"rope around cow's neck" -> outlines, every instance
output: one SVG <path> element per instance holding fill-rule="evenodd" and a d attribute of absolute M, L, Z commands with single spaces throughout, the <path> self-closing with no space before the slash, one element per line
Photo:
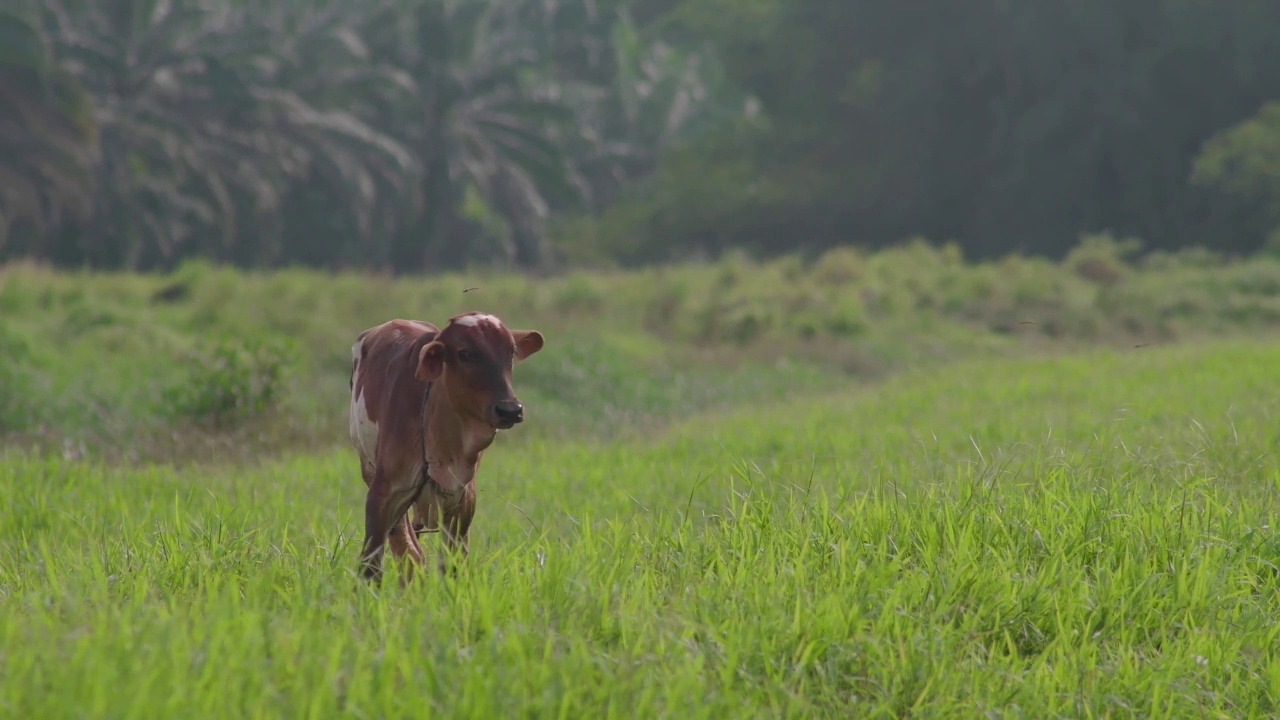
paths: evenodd
<path fill-rule="evenodd" d="M 416 503 L 425 487 L 429 484 L 439 497 L 450 497 L 454 494 L 446 490 L 430 476 L 426 442 L 427 428 L 427 407 L 432 383 L 428 382 L 425 386 L 421 403 L 420 420 L 420 431 L 419 435 L 420 443 L 421 475 L 409 505 Z"/>

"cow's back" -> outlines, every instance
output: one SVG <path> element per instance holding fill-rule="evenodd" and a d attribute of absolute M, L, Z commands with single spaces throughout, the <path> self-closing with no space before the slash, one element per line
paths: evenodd
<path fill-rule="evenodd" d="M 352 348 L 351 400 L 349 413 L 351 441 L 367 471 L 371 473 L 376 456 L 379 428 L 391 423 L 412 419 L 418 402 L 413 393 L 405 392 L 411 385 L 420 390 L 421 382 L 415 378 L 418 351 L 440 333 L 436 325 L 425 321 L 395 319 L 367 329 L 360 334 Z"/>

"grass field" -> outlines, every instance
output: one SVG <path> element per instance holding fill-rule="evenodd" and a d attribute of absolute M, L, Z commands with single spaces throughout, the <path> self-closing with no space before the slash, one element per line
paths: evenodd
<path fill-rule="evenodd" d="M 381 589 L 355 577 L 364 487 L 340 431 L 346 379 L 330 356 L 346 353 L 350 326 L 437 287 L 400 279 L 373 293 L 347 278 L 203 275 L 185 299 L 160 305 L 146 300 L 172 278 L 76 278 L 28 268 L 0 296 L 27 310 L 3 319 L 28 361 L 6 366 L 35 385 L 9 385 L 12 428 L 0 480 L 0 716 L 53 718 L 258 717 L 1274 717 L 1280 710 L 1280 457 L 1280 351 L 1265 311 L 1280 293 L 1275 264 L 1167 272 L 1168 288 L 1139 273 L 1079 306 L 1078 316 L 1114 319 L 1096 297 L 1127 293 L 1137 307 L 1174 307 L 1163 342 L 1135 342 L 1123 327 L 1026 339 L 965 308 L 872 313 L 850 338 L 787 337 L 795 322 L 770 321 L 756 340 L 704 343 L 627 324 L 644 303 L 602 302 L 573 314 L 552 299 L 610 282 L 593 276 L 548 281 L 550 299 L 519 301 L 536 284 L 504 286 L 514 299 L 498 309 L 549 331 L 547 350 L 516 370 L 516 386 L 530 406 L 529 424 L 504 435 L 484 459 L 471 557 L 456 580 L 398 585 L 394 563 Z M 163 424 L 172 401 L 187 409 L 240 382 L 235 374 L 183 375 L 166 352 L 202 350 L 198 317 L 225 337 L 260 338 L 271 323 L 298 322 L 289 335 L 316 356 L 287 372 L 289 391 L 256 415 L 190 419 L 163 448 L 155 432 L 116 455 L 104 443 Z M 109 318 L 71 341 L 66 356 L 85 366 L 103 342 L 100 362 L 79 376 L 40 331 L 42 317 L 69 324 L 64 293 Z M 66 387 L 107 398 L 97 413 L 45 410 L 40 433 L 24 418 L 41 396 L 63 398 Z M 1259 310 L 1239 314 L 1176 303 L 1208 287 L 1237 310 L 1247 297 Z M 972 343 L 930 356 L 929 332 L 898 334 L 911 321 Z M 93 441 L 81 451 L 39 441 L 74 431 Z M 152 389 L 183 378 L 210 393 L 181 396 Z M 1061 287 L 1082 292 L 1093 282 L 1058 271 Z M 614 279 L 615 286 L 639 300 L 644 279 Z M 782 342 L 804 358 L 782 365 L 770 350 Z M 219 284 L 229 287 L 224 314 L 207 309 Z M 139 336 L 165 343 L 165 352 L 137 352 Z M 213 459 L 239 437 L 255 448 Z M 850 348 L 862 344 L 871 360 L 850 364 Z M 226 363 L 262 361 L 242 347 Z M 295 292 L 297 307 L 263 306 Z"/>

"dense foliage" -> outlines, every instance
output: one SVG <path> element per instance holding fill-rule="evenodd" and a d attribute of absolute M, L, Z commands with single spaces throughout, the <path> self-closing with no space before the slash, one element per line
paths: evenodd
<path fill-rule="evenodd" d="M 719 234 L 723 243 L 772 248 L 791 243 L 826 245 L 837 240 L 893 241 L 912 234 L 959 240 L 972 257 L 1014 250 L 1063 253 L 1082 232 L 1105 231 L 1142 238 L 1151 246 L 1202 244 L 1239 250 L 1254 249 L 1269 227 L 1261 208 L 1190 182 L 1193 164 L 1206 141 L 1258 112 L 1263 103 L 1280 95 L 1280 4 L 1269 2 L 1222 3 L 1205 0 L 1048 0 L 1013 4 L 1002 0 L 931 0 L 921 4 L 869 0 L 687 0 L 679 20 L 694 35 L 714 38 L 732 78 L 761 99 L 771 123 L 721 152 L 750 168 L 748 192 L 695 199 L 700 229 Z M 662 189 L 665 198 L 690 197 L 695 179 L 678 170 L 662 183 L 683 181 L 689 193 Z M 1272 163 L 1264 172 L 1280 178 L 1280 165 Z"/>
<path fill-rule="evenodd" d="M 219 0 L 11 0 L 0 14 L 0 259 L 22 256 L 108 267 L 169 267 L 186 257 L 203 256 L 249 266 L 305 265 L 432 269 L 475 263 L 544 267 L 559 261 L 639 263 L 740 248 L 766 253 L 856 243 L 880 245 L 915 236 L 956 241 L 969 257 L 1023 251 L 1062 255 L 1082 233 L 1105 231 L 1142 238 L 1148 248 L 1206 245 L 1239 252 L 1260 249 L 1280 221 L 1280 127 L 1272 104 L 1280 95 L 1280 3 L 1195 0 L 1049 0 L 1037 3 L 961 0 L 915 4 L 838 0 L 380 0 L 362 3 Z"/>
<path fill-rule="evenodd" d="M 966 263 L 955 246 L 936 248 L 918 241 L 868 254 L 838 247 L 810 260 L 794 254 L 758 263 L 732 252 L 718 261 L 639 270 L 572 272 L 549 278 L 513 272 L 471 272 L 372 280 L 368 273 L 297 270 L 247 273 L 194 261 L 166 274 L 66 272 L 15 262 L 0 272 L 0 446 L 136 459 L 245 459 L 345 443 L 351 344 L 360 329 L 405 314 L 437 322 L 470 308 L 495 312 L 514 327 L 536 327 L 548 337 L 548 351 L 514 371 L 522 398 L 537 416 L 517 434 L 616 439 L 637 430 L 650 432 L 682 417 L 819 390 L 824 393 L 955 360 L 1037 354 L 1105 344 L 1136 353 L 1164 353 L 1166 344 L 1280 331 L 1280 258 L 1262 257 L 1233 262 L 1199 249 L 1126 260 L 1130 245 L 1093 236 L 1060 262 L 1012 255 L 994 262 Z"/>

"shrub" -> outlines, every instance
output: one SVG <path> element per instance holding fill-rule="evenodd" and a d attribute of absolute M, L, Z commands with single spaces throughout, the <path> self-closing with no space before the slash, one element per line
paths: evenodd
<path fill-rule="evenodd" d="M 562 285 L 556 293 L 554 300 L 554 307 L 559 313 L 571 314 L 577 312 L 590 312 L 596 310 L 605 301 L 605 293 L 598 285 L 596 280 L 588 273 L 576 272 L 567 277 Z"/>
<path fill-rule="evenodd" d="M 0 321 L 0 431 L 21 429 L 25 426 L 27 397 L 26 393 L 31 386 L 31 380 L 24 364 L 30 353 L 30 345 L 26 339 Z"/>
<path fill-rule="evenodd" d="M 1084 235 L 1080 242 L 1066 257 L 1065 262 L 1077 275 L 1102 287 L 1112 287 L 1125 278 L 1129 271 L 1126 262 L 1141 250 L 1141 242 L 1136 239 L 1128 238 L 1117 240 L 1108 234 Z"/>
<path fill-rule="evenodd" d="M 166 389 L 164 400 L 167 407 L 177 416 L 218 425 L 224 425 L 262 414 L 276 406 L 285 396 L 284 373 L 289 363 L 291 343 L 280 340 L 245 343 L 223 339 L 209 348 L 194 353 L 186 359 L 190 364 L 185 381 Z"/>
<path fill-rule="evenodd" d="M 672 280 L 655 287 L 651 296 L 645 304 L 642 313 L 642 324 L 645 329 L 661 337 L 671 338 L 678 334 L 678 324 L 690 293 L 687 284 L 678 280 Z"/>
<path fill-rule="evenodd" d="M 849 339 L 860 337 L 869 330 L 870 325 L 865 308 L 859 295 L 849 291 L 837 293 L 830 298 L 827 309 L 826 330 L 833 335 Z"/>
<path fill-rule="evenodd" d="M 813 277 L 818 283 L 835 287 L 844 287 L 860 280 L 864 277 L 867 271 L 867 265 L 864 256 L 855 248 L 838 246 L 827 251 L 814 262 L 813 271 Z"/>

